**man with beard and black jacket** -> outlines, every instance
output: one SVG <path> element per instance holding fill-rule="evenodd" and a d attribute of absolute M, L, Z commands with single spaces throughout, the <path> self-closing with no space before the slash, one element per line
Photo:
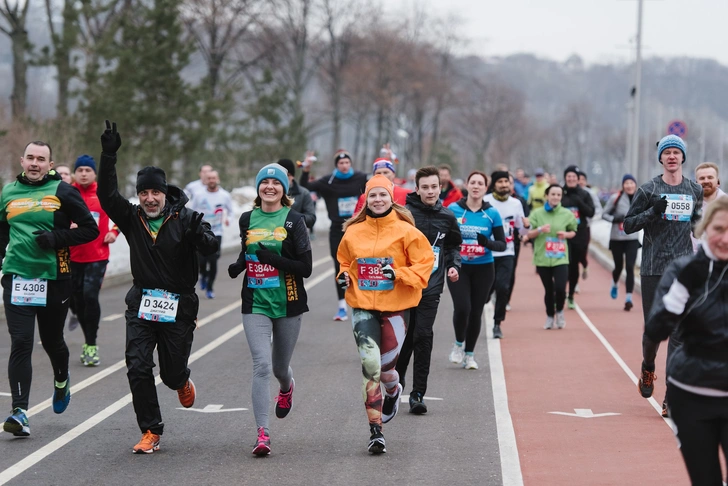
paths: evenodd
<path fill-rule="evenodd" d="M 568 240 L 569 250 L 569 280 L 568 309 L 575 309 L 574 296 L 579 277 L 579 266 L 588 250 L 589 236 L 587 218 L 593 217 L 595 213 L 595 208 L 590 194 L 579 186 L 579 169 L 573 165 L 566 168 L 564 173 L 565 183 L 563 190 L 562 206 L 572 211 L 577 221 L 577 229 L 575 237 Z"/>
<path fill-rule="evenodd" d="M 410 412 L 416 414 L 423 414 L 427 412 L 427 406 L 422 402 L 427 386 L 433 342 L 433 327 L 444 283 L 445 274 L 453 282 L 458 279 L 461 262 L 460 247 L 462 240 L 459 227 L 452 211 L 443 207 L 439 199 L 440 191 L 440 181 L 437 167 L 432 166 L 419 169 L 416 174 L 416 192 L 407 195 L 407 207 L 414 217 L 416 227 L 427 237 L 435 254 L 435 261 L 428 286 L 423 292 L 419 305 L 410 311 L 406 337 L 400 352 L 396 367 L 403 389 L 405 375 L 411 356 L 414 351 L 413 385 L 409 400 Z"/>
<path fill-rule="evenodd" d="M 144 167 L 137 174 L 136 189 L 140 205 L 131 203 L 119 193 L 116 169 L 116 154 L 122 143 L 114 122 L 113 126 L 106 120 L 106 129 L 101 137 L 102 150 L 98 180 L 98 197 L 102 207 L 126 237 L 130 250 L 130 262 L 133 284 L 126 296 L 126 354 L 127 374 L 138 424 L 143 435 L 139 443 L 133 447 L 133 453 L 151 453 L 158 450 L 164 426 L 159 405 L 153 371 L 153 351 L 157 346 L 162 382 L 170 388 L 176 390 L 182 407 L 189 408 L 195 403 L 195 388 L 187 365 L 192 345 L 199 304 L 195 290 L 199 269 L 197 251 L 206 256 L 218 251 L 219 241 L 212 231 L 209 223 L 202 221 L 203 215 L 184 207 L 189 199 L 179 187 L 167 185 L 165 171 L 156 167 Z"/>

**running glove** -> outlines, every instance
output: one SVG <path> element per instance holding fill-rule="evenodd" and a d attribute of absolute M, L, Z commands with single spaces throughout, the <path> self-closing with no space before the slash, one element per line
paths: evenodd
<path fill-rule="evenodd" d="M 694 256 L 680 271 L 676 279 L 690 292 L 705 286 L 705 282 L 709 279 L 710 269 L 710 261 L 708 257 L 700 254 Z"/>
<path fill-rule="evenodd" d="M 339 286 L 342 290 L 346 290 L 348 287 L 347 281 L 346 277 L 348 276 L 348 272 L 343 272 L 337 279 L 336 281 Z"/>
<path fill-rule="evenodd" d="M 185 232 L 185 237 L 190 243 L 194 245 L 198 240 L 199 236 L 203 234 L 205 230 L 201 224 L 203 217 L 203 213 L 193 212 L 189 227 L 187 229 Z"/>
<path fill-rule="evenodd" d="M 32 233 L 35 235 L 37 235 L 35 239 L 39 247 L 44 250 L 50 250 L 55 248 L 56 240 L 53 232 L 49 231 L 42 230 L 38 230 Z"/>
<path fill-rule="evenodd" d="M 388 264 L 381 267 L 381 271 L 383 276 L 387 279 L 391 281 L 395 280 L 396 275 L 395 271 L 390 264 Z"/>
<path fill-rule="evenodd" d="M 665 213 L 667 206 L 667 201 L 666 197 L 663 197 L 657 201 L 652 207 L 653 211 L 656 216 L 660 216 L 664 213 Z"/>
<path fill-rule="evenodd" d="M 478 245 L 483 246 L 488 249 L 492 250 L 491 246 L 493 241 L 489 238 L 483 234 L 479 233 L 477 235 L 477 239 Z"/>
<path fill-rule="evenodd" d="M 236 262 L 229 265 L 228 269 L 228 273 L 230 277 L 234 279 L 238 277 L 245 269 L 245 264 L 237 261 Z"/>
<path fill-rule="evenodd" d="M 612 221 L 614 223 L 620 223 L 624 222 L 625 216 L 623 215 L 614 215 Z"/>
<path fill-rule="evenodd" d="M 274 266 L 275 257 L 276 255 L 272 251 L 267 248 L 260 242 L 258 242 L 259 249 L 255 251 L 255 253 L 260 263 L 266 264 Z"/>
<path fill-rule="evenodd" d="M 112 124 L 109 120 L 105 120 L 106 128 L 101 136 L 102 152 L 108 155 L 115 155 L 120 147 L 121 145 L 121 139 L 119 134 L 117 131 L 117 127 L 115 122 Z"/>

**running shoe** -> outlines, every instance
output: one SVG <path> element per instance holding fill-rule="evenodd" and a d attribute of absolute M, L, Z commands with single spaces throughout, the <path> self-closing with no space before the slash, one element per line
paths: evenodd
<path fill-rule="evenodd" d="M 461 364 L 465 356 L 463 347 L 453 343 L 453 347 L 449 356 L 449 362 L 454 363 Z"/>
<path fill-rule="evenodd" d="M 578 284 L 577 284 L 574 289 L 574 293 L 579 294 L 580 292 L 580 288 Z"/>
<path fill-rule="evenodd" d="M 427 407 L 423 401 L 423 396 L 421 393 L 413 391 L 410 395 L 409 400 L 409 407 L 410 405 L 409 413 L 419 415 L 427 413 Z"/>
<path fill-rule="evenodd" d="M 82 347 L 82 352 L 80 356 L 80 360 L 83 365 L 84 363 L 87 349 L 88 345 L 84 343 Z"/>
<path fill-rule="evenodd" d="M 84 344 L 82 359 L 82 364 L 85 366 L 98 366 L 100 363 L 100 358 L 98 352 L 98 346 L 93 346 Z"/>
<path fill-rule="evenodd" d="M 474 360 L 474 356 L 471 354 L 466 354 L 463 363 L 463 367 L 464 369 L 473 370 L 478 370 L 478 365 L 476 361 Z"/>
<path fill-rule="evenodd" d="M 270 436 L 266 431 L 264 427 L 258 427 L 257 432 L 258 436 L 252 453 L 257 456 L 264 456 L 270 454 L 271 450 L 270 443 L 271 445 Z"/>
<path fill-rule="evenodd" d="M 386 448 L 385 439 L 381 431 L 381 426 L 374 424 L 370 424 L 370 438 L 368 446 L 368 452 L 371 454 L 377 454 L 386 453 Z"/>
<path fill-rule="evenodd" d="M 665 400 L 662 404 L 662 409 L 661 416 L 664 418 L 668 418 L 669 416 L 669 412 L 668 405 L 666 401 Z"/>
<path fill-rule="evenodd" d="M 633 308 L 633 304 L 632 300 L 628 298 L 625 302 L 624 309 L 625 311 L 629 311 Z"/>
<path fill-rule="evenodd" d="M 161 436 L 153 433 L 148 429 L 142 436 L 141 440 L 133 447 L 133 454 L 150 454 L 154 452 L 159 450 L 160 446 L 160 440 Z"/>
<path fill-rule="evenodd" d="M 612 299 L 617 299 L 618 295 L 618 286 L 613 284 L 610 290 L 610 295 Z"/>
<path fill-rule="evenodd" d="M 292 397 L 295 385 L 295 380 L 292 379 L 291 385 L 289 391 L 284 393 L 283 391 L 279 390 L 279 393 L 275 400 L 276 400 L 275 411 L 277 417 L 281 419 L 286 417 L 290 411 L 292 407 Z"/>
<path fill-rule="evenodd" d="M 512 309 L 510 304 L 508 304 L 510 303 L 506 304 L 506 311 L 511 311 Z"/>
<path fill-rule="evenodd" d="M 70 372 L 64 386 L 60 388 L 54 385 L 54 392 L 52 398 L 52 402 L 53 410 L 56 414 L 60 414 L 64 412 L 68 406 L 71 398 L 70 385 Z"/>
<path fill-rule="evenodd" d="M 573 310 L 575 309 L 575 302 L 573 297 L 570 297 L 567 299 L 568 303 L 568 309 Z"/>
<path fill-rule="evenodd" d="M 193 406 L 195 401 L 196 395 L 196 389 L 194 384 L 192 380 L 188 378 L 188 379 L 184 386 L 177 390 L 179 400 L 182 406 L 186 408 L 189 408 Z"/>
<path fill-rule="evenodd" d="M 15 436 L 26 437 L 30 435 L 29 422 L 24 410 L 20 408 L 14 408 L 11 415 L 6 419 L 3 425 L 3 430 L 6 432 L 11 433 Z"/>
<path fill-rule="evenodd" d="M 588 271 L 588 267 L 584 267 L 582 273 L 582 279 L 586 280 L 587 279 L 588 279 L 589 272 Z"/>
<path fill-rule="evenodd" d="M 333 318 L 334 321 L 344 321 L 348 320 L 348 317 L 346 309 L 339 309 L 337 313 Z"/>
<path fill-rule="evenodd" d="M 211 290 L 207 290 L 206 295 L 207 299 L 214 299 L 215 297 L 215 295 L 213 291 Z"/>
<path fill-rule="evenodd" d="M 66 324 L 68 328 L 69 331 L 72 331 L 76 329 L 79 325 L 79 321 L 75 313 L 74 313 L 69 309 L 66 320 Z"/>
<path fill-rule="evenodd" d="M 206 278 L 202 277 L 201 276 L 199 280 L 200 284 L 200 290 L 206 290 L 207 286 L 207 283 Z"/>
<path fill-rule="evenodd" d="M 398 383 L 396 390 L 392 396 L 386 393 L 384 399 L 382 407 L 382 423 L 387 423 L 393 419 L 396 415 L 398 411 L 400 401 L 400 397 L 403 389 L 401 384 Z"/>
<path fill-rule="evenodd" d="M 555 324 L 557 329 L 562 329 L 565 327 L 566 321 L 565 323 L 565 319 L 564 310 L 556 312 L 555 317 Z"/>
<path fill-rule="evenodd" d="M 656 378 L 656 373 L 646 370 L 642 365 L 641 372 L 641 376 L 638 382 L 638 389 L 640 393 L 643 398 L 648 398 L 652 396 L 654 389 L 654 382 Z"/>
<path fill-rule="evenodd" d="M 544 325 L 544 329 L 549 330 L 553 328 L 554 322 L 554 317 L 548 315 L 546 321 Z"/>
<path fill-rule="evenodd" d="M 495 324 L 493 328 L 493 337 L 496 339 L 501 339 L 503 338 L 503 334 L 501 330 L 500 324 Z"/>

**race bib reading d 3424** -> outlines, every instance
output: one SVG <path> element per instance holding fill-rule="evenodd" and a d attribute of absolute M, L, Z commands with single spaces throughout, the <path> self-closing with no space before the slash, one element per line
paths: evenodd
<path fill-rule="evenodd" d="M 179 303 L 179 294 L 174 293 L 161 289 L 143 289 L 138 315 L 139 318 L 149 321 L 162 322 L 175 322 Z"/>

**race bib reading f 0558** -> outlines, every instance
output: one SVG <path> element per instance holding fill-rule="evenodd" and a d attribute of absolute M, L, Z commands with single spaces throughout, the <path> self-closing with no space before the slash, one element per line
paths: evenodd
<path fill-rule="evenodd" d="M 661 194 L 661 198 L 664 197 L 667 201 L 667 206 L 664 214 L 663 215 L 663 219 L 671 221 L 688 222 L 691 220 L 694 204 L 692 195 L 680 194 Z"/>
<path fill-rule="evenodd" d="M 12 282 L 11 299 L 11 304 L 22 306 L 46 306 L 47 300 L 47 292 L 48 284 L 46 279 L 26 279 L 14 274 Z"/>
<path fill-rule="evenodd" d="M 162 289 L 143 289 L 138 315 L 139 318 L 150 321 L 161 322 L 175 322 L 179 303 L 179 294 L 172 293 Z"/>

